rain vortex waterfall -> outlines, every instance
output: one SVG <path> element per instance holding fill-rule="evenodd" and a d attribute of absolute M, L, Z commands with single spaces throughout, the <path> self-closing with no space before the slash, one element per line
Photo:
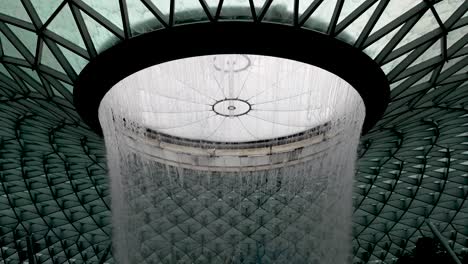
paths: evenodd
<path fill-rule="evenodd" d="M 228 142 L 224 144 L 173 137 L 148 128 L 147 120 L 128 113 L 139 103 L 128 106 L 131 99 L 125 94 L 109 93 L 100 105 L 100 119 L 105 138 L 111 183 L 113 238 L 113 255 L 117 263 L 320 263 L 336 264 L 348 262 L 351 249 L 350 237 L 352 204 L 351 200 L 356 152 L 364 116 L 364 107 L 361 99 L 352 88 L 343 93 L 343 85 L 335 83 L 336 91 L 327 95 L 329 102 L 334 102 L 336 109 L 327 116 L 327 120 L 297 137 L 236 143 Z M 228 60 L 231 55 L 225 55 L 221 59 Z M 234 118 L 227 116 L 226 122 Z M 234 109 L 231 104 L 227 109 Z"/>

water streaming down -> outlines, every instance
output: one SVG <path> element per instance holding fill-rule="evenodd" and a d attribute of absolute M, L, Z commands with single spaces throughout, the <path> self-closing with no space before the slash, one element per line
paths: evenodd
<path fill-rule="evenodd" d="M 111 184 L 114 259 L 121 263 L 347 263 L 351 249 L 351 197 L 357 146 L 364 117 L 364 105 L 358 93 L 346 82 L 333 74 L 313 66 L 290 60 L 256 55 L 216 55 L 183 59 L 153 66 L 129 76 L 114 86 L 100 104 L 99 115 L 105 138 Z"/>

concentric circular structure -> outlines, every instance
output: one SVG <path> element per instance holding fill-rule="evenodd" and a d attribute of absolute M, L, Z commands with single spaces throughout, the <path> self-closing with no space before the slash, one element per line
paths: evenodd
<path fill-rule="evenodd" d="M 358 95 L 352 86 L 336 75 L 315 66 L 291 60 L 257 55 L 220 54 L 195 57 L 166 62 L 143 69 L 124 78 L 115 84 L 106 94 L 100 104 L 115 104 L 120 106 L 114 112 L 121 111 L 127 123 L 134 122 L 148 130 L 168 136 L 196 141 L 229 143 L 237 145 L 248 142 L 274 140 L 279 144 L 289 138 L 298 137 L 330 122 L 335 115 L 342 115 L 349 103 L 346 98 Z M 380 99 L 383 106 L 386 102 L 384 96 L 380 98 L 372 98 L 373 103 L 365 102 L 371 109 L 366 112 L 379 111 L 371 107 Z M 81 83 L 80 88 L 89 90 L 95 87 L 92 82 Z M 242 71 L 234 67 L 243 63 L 251 66 Z M 386 82 L 374 84 L 381 85 L 385 95 Z M 87 101 L 76 101 L 80 105 L 88 104 Z M 94 78 L 101 78 L 101 74 L 97 71 Z M 229 69 L 220 68 L 220 62 Z"/>
<path fill-rule="evenodd" d="M 387 106 L 389 93 L 388 83 L 383 72 L 376 63 L 363 53 L 347 44 L 317 32 L 301 28 L 293 28 L 282 24 L 264 23 L 248 23 L 244 21 L 226 21 L 222 23 L 193 23 L 147 33 L 130 39 L 121 45 L 116 45 L 102 53 L 86 66 L 75 83 L 74 102 L 78 112 L 85 122 L 97 132 L 101 132 L 97 111 L 102 98 L 117 83 L 136 72 L 155 65 L 192 57 L 220 54 L 249 54 L 276 57 L 278 62 L 285 61 L 280 59 L 287 59 L 301 64 L 286 64 L 299 70 L 293 73 L 291 81 L 297 80 L 302 73 L 310 77 L 310 73 L 302 71 L 304 65 L 313 65 L 316 69 L 321 68 L 323 72 L 329 72 L 344 80 L 358 91 L 366 106 L 366 118 L 363 131 L 367 132 L 380 118 Z M 274 59 L 259 61 L 270 66 L 279 76 L 274 75 L 270 72 L 262 72 L 265 78 L 253 75 L 249 80 L 269 79 L 271 87 L 259 96 L 270 96 L 281 90 L 287 93 L 289 87 L 283 87 L 288 80 L 285 69 L 277 71 L 273 65 Z M 260 70 L 248 61 L 239 59 L 227 60 L 214 60 L 214 70 L 220 74 L 228 73 L 230 68 L 238 75 Z M 188 39 L 199 39 L 195 43 L 181 50 L 171 48 Z M 195 88 L 189 88 L 184 91 L 178 90 L 183 96 L 194 95 Z M 224 94 L 214 100 L 236 97 L 234 89 L 231 96 L 227 90 Z M 213 79 L 207 84 L 215 87 L 221 85 L 217 79 Z M 206 78 L 205 74 L 191 78 L 196 82 L 200 82 L 200 78 Z M 322 75 L 317 74 L 318 85 L 326 79 Z M 211 41 L 210 36 L 216 36 L 217 42 Z M 162 50 L 153 50 L 157 44 Z M 314 43 L 314 49 L 311 49 L 309 43 Z M 250 39 L 255 45 L 243 40 Z M 204 64 L 193 61 L 203 68 Z M 179 86 L 185 82 L 175 81 Z M 293 88 L 300 87 L 297 81 Z M 195 87 L 205 92 L 206 88 Z M 277 39 L 276 35 L 281 35 L 283 39 Z M 249 65 L 248 69 L 241 64 Z M 166 39 L 163 44 L 160 39 Z"/>
<path fill-rule="evenodd" d="M 236 117 L 243 116 L 249 113 L 252 109 L 252 105 L 248 101 L 236 98 L 225 98 L 227 99 L 222 99 L 218 101 L 212 105 L 212 110 L 218 115 L 225 117 Z"/>
<path fill-rule="evenodd" d="M 383 117 L 362 139 L 354 195 L 353 245 L 354 263 L 394 263 L 401 254 L 411 251 L 420 236 L 434 236 L 427 223 L 432 223 L 459 257 L 466 253 L 468 242 L 467 122 L 466 118 L 468 101 L 467 48 L 468 4 L 464 0 L 426 1 L 386 0 L 307 0 L 293 1 L 271 0 L 247 1 L 185 0 L 181 1 L 129 0 L 110 1 L 76 0 L 67 1 L 11 0 L 0 3 L 0 181 L 0 257 L 6 264 L 27 261 L 31 263 L 111 263 L 109 191 L 103 141 L 80 118 L 73 103 L 75 82 L 82 69 L 108 48 L 147 32 L 198 22 L 220 24 L 224 21 L 240 20 L 252 26 L 272 22 L 295 28 L 306 28 L 337 39 L 366 54 L 378 64 L 386 74 L 391 87 L 391 101 Z M 183 45 L 195 43 L 195 39 L 185 39 Z M 314 49 L 313 43 L 300 43 Z M 216 41 L 216 36 L 210 36 L 210 41 Z M 159 39 L 161 45 L 168 39 Z M 281 40 L 282 34 L 273 36 Z"/>

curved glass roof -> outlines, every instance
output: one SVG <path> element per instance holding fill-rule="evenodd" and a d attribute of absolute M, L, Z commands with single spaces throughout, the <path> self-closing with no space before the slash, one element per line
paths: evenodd
<path fill-rule="evenodd" d="M 0 10 L 0 257 L 4 263 L 17 263 L 24 260 L 33 263 L 111 263 L 109 194 L 106 172 L 103 140 L 92 132 L 80 119 L 73 107 L 73 83 L 84 66 L 106 48 L 142 33 L 184 23 L 236 20 L 283 23 L 319 31 L 348 43 L 368 54 L 382 67 L 391 83 L 391 102 L 383 118 L 362 140 L 354 198 L 354 262 L 391 263 L 403 252 L 411 250 L 419 236 L 433 236 L 427 222 L 432 222 L 458 255 L 468 248 L 468 141 L 467 136 L 468 70 L 468 3 L 463 0 L 414 0 L 198 0 L 52 0 L 1 0 Z"/>

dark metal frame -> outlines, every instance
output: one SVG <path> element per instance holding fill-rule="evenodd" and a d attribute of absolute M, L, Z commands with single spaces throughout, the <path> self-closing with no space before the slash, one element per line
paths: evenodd
<path fill-rule="evenodd" d="M 359 50 L 347 44 L 326 35 L 305 29 L 290 26 L 268 23 L 232 22 L 190 24 L 156 31 L 135 37 L 115 46 L 100 54 L 86 66 L 75 83 L 74 102 L 78 112 L 87 124 L 98 133 L 102 133 L 98 118 L 98 108 L 103 97 L 116 83 L 133 73 L 156 64 L 183 58 L 205 55 L 220 54 L 253 54 L 271 56 L 295 60 L 317 66 L 333 73 L 347 81 L 359 92 L 366 106 L 366 116 L 363 131 L 367 132 L 383 115 L 389 100 L 389 86 L 386 76 L 377 64 L 370 58 Z M 175 50 L 176 46 L 184 46 Z"/>

